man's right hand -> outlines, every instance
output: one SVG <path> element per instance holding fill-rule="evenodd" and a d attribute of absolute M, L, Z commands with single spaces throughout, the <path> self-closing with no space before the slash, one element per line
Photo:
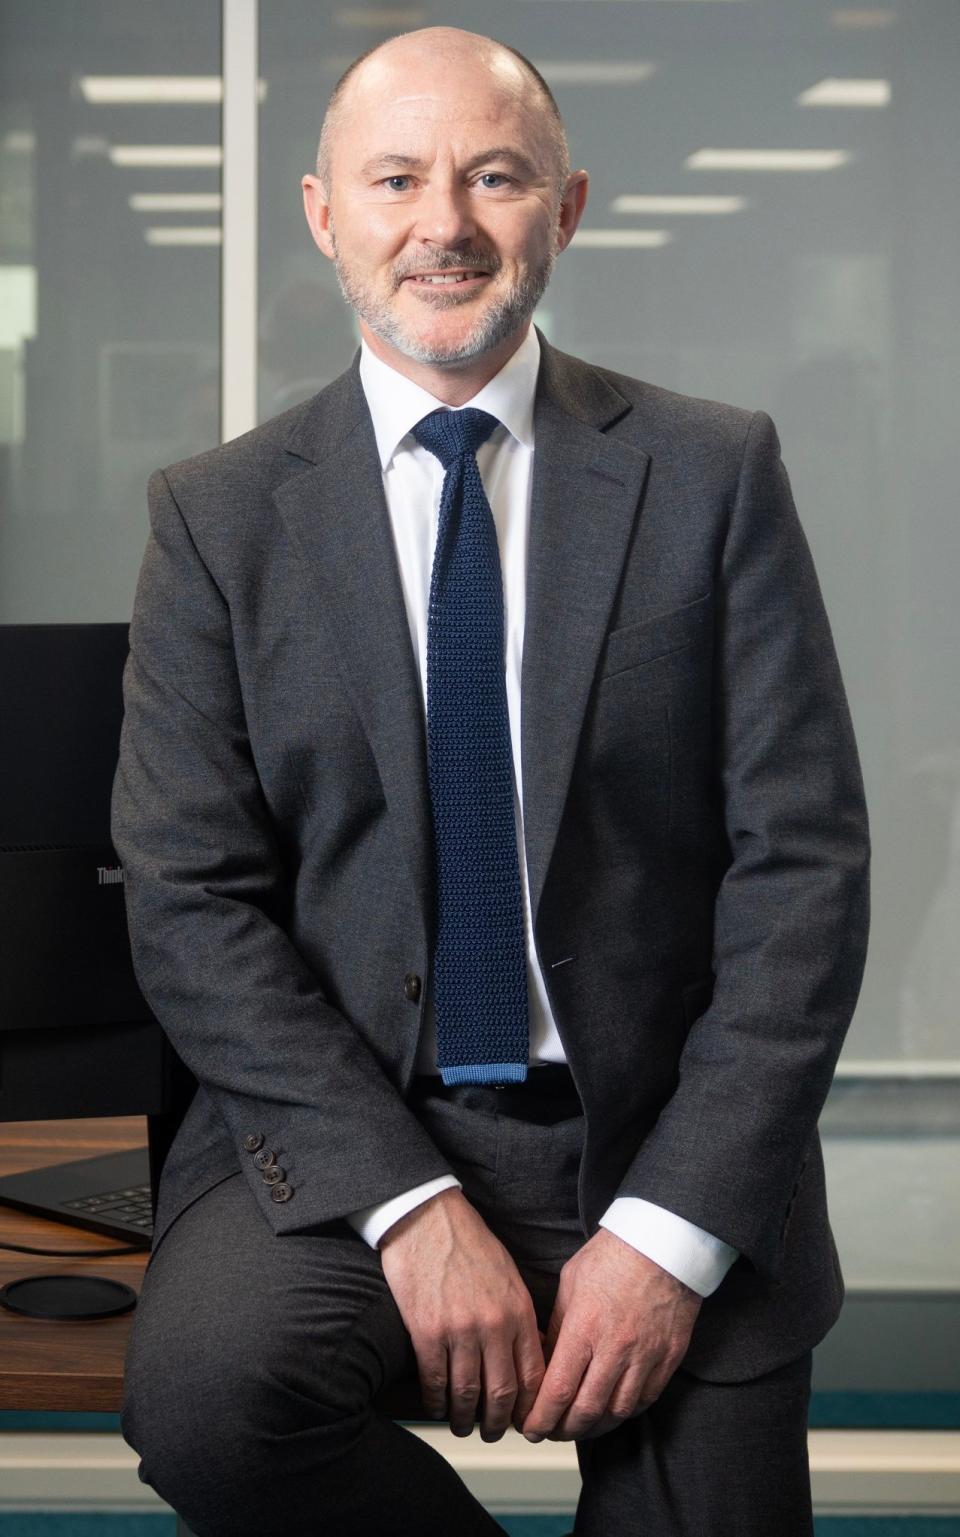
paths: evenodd
<path fill-rule="evenodd" d="M 446 1417 L 449 1392 L 449 1420 L 454 1435 L 469 1435 L 474 1427 L 477 1406 L 482 1394 L 481 1436 L 486 1442 L 499 1440 L 511 1422 L 519 1429 L 532 1409 L 545 1371 L 542 1341 L 531 1297 L 511 1257 L 459 1189 L 443 1190 L 398 1220 L 379 1241 L 383 1271 L 416 1352 L 422 1395 L 427 1412 L 438 1418 Z"/>

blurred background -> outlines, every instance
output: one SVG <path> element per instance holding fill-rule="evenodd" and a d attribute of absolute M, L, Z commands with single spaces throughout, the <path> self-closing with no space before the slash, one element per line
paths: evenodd
<path fill-rule="evenodd" d="M 147 531 L 145 484 L 152 469 L 208 447 L 313 394 L 349 364 L 358 341 L 353 320 L 303 221 L 298 178 L 313 166 L 322 114 L 333 83 L 354 56 L 393 33 L 440 22 L 485 31 L 528 54 L 552 86 L 565 119 L 574 165 L 592 173 L 587 213 L 534 318 L 557 347 L 657 384 L 771 413 L 821 579 L 860 744 L 874 839 L 873 929 L 865 984 L 822 1121 L 830 1210 L 849 1292 L 843 1319 L 817 1353 L 815 1389 L 847 1398 L 836 1423 L 869 1423 L 864 1395 L 885 1396 L 895 1423 L 960 1425 L 960 1035 L 960 657 L 958 470 L 960 215 L 960 10 L 954 0 L 902 0 L 846 7 L 814 0 L 487 0 L 481 14 L 462 0 L 399 7 L 268 0 L 0 0 L 0 623 L 128 620 Z"/>

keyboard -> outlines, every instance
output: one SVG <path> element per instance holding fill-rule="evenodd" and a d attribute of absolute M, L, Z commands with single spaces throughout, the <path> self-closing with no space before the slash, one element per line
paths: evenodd
<path fill-rule="evenodd" d="M 0 1202 L 45 1218 L 102 1233 L 121 1241 L 149 1249 L 152 1241 L 153 1220 L 148 1150 L 146 1146 L 0 1177 Z"/>
<path fill-rule="evenodd" d="M 61 1202 L 62 1209 L 93 1214 L 111 1213 L 113 1219 L 123 1218 L 128 1225 L 141 1229 L 150 1229 L 152 1225 L 151 1197 L 149 1184 L 99 1193 Z"/>

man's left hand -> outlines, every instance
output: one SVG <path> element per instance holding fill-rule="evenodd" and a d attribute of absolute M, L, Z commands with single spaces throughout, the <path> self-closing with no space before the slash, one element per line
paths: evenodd
<path fill-rule="evenodd" d="M 602 1228 L 564 1264 L 543 1348 L 548 1363 L 535 1403 L 520 1429 L 529 1438 L 560 1440 L 587 1439 L 602 1435 L 649 1406 L 659 1397 L 686 1353 L 703 1297 L 609 1230 Z"/>

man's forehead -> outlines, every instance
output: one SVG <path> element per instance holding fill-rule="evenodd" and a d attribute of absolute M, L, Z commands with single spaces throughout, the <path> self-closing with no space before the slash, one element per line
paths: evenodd
<path fill-rule="evenodd" d="M 458 165 L 490 146 L 510 146 L 528 162 L 522 173 L 538 178 L 551 172 L 554 139 L 543 94 L 519 60 L 495 41 L 449 28 L 429 28 L 391 40 L 362 61 L 347 80 L 335 114 L 329 121 L 328 152 L 344 171 L 356 176 L 359 167 L 391 152 L 420 158 L 426 163 L 453 155 Z"/>
<path fill-rule="evenodd" d="M 369 102 L 357 102 L 355 114 L 372 126 L 385 119 L 436 121 L 458 116 L 465 121 L 497 122 L 505 118 L 517 121 L 524 121 L 527 115 L 518 101 L 496 92 L 473 95 L 457 89 L 447 89 L 444 85 L 425 85 L 420 88 L 387 92 L 374 114 L 368 111 Z"/>
<path fill-rule="evenodd" d="M 505 106 L 524 104 L 531 97 L 530 82 L 518 60 L 498 46 L 478 46 L 446 41 L 443 29 L 430 29 L 421 43 L 416 34 L 394 40 L 363 61 L 348 83 L 344 103 L 346 108 L 375 100 L 380 107 L 403 102 L 438 107 L 453 105 L 466 94 L 475 101 L 488 98 Z M 433 33 L 441 33 L 438 42 Z"/>
<path fill-rule="evenodd" d="M 405 157 L 430 163 L 441 147 L 452 148 L 457 158 L 482 159 L 512 151 L 516 159 L 528 162 L 520 168 L 528 173 L 545 163 L 549 153 L 542 115 L 515 96 L 497 90 L 466 92 L 434 78 L 430 81 L 386 93 L 376 112 L 370 111 L 370 97 L 357 96 L 347 110 L 339 138 L 338 152 L 346 151 L 347 162 L 367 168 L 376 160 L 392 156 L 398 161 Z"/>

